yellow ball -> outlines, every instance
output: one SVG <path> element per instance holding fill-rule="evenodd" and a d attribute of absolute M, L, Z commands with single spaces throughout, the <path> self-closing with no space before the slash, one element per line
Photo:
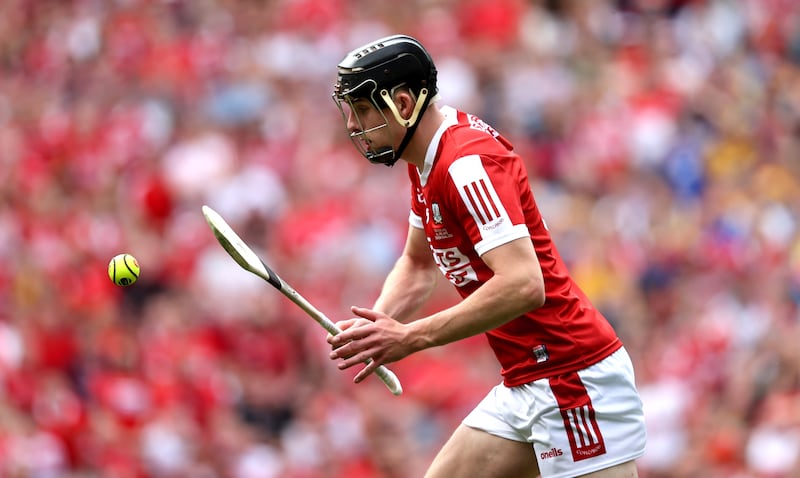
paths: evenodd
<path fill-rule="evenodd" d="M 135 257 L 126 253 L 115 255 L 108 264 L 108 274 L 110 279 L 116 284 L 120 286 L 129 286 L 136 282 L 140 273 L 140 267 Z"/>

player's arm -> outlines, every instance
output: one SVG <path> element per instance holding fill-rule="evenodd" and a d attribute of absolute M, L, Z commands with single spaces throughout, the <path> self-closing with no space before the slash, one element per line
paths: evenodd
<path fill-rule="evenodd" d="M 408 322 L 411 317 L 430 297 L 439 273 L 434 261 L 423 230 L 410 225 L 403 252 L 397 261 L 385 280 L 380 294 L 372 309 L 381 312 L 401 322 Z"/>
<path fill-rule="evenodd" d="M 525 313 L 542 306 L 545 301 L 545 293 L 543 275 L 532 243 L 529 237 L 522 237 L 487 251 L 481 258 L 491 268 L 494 274 L 487 282 L 458 304 L 410 324 L 408 328 L 409 341 L 415 343 L 416 347 L 425 348 L 442 345 L 494 329 Z"/>
<path fill-rule="evenodd" d="M 360 370 L 354 379 L 358 383 L 376 369 L 378 364 L 394 362 L 423 349 L 442 345 L 494 329 L 519 316 L 544 304 L 545 296 L 543 276 L 530 238 L 525 237 L 506 243 L 487 252 L 481 257 L 494 273 L 493 277 L 467 298 L 454 306 L 405 325 L 397 323 L 388 316 L 375 310 L 353 307 L 353 313 L 372 322 L 360 327 L 354 327 L 329 340 L 334 347 L 341 347 L 330 354 L 333 359 L 342 358 L 338 368 L 345 369 L 371 358 L 375 361 Z"/>

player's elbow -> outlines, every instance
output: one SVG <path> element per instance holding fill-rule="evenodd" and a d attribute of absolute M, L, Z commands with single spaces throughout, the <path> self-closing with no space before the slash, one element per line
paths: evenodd
<path fill-rule="evenodd" d="M 541 276 L 542 275 L 534 276 L 526 278 L 522 283 L 520 289 L 520 297 L 524 300 L 526 310 L 532 310 L 537 309 L 543 306 L 546 298 L 544 282 Z"/>
<path fill-rule="evenodd" d="M 514 314 L 520 315 L 539 308 L 545 304 L 545 287 L 543 278 L 541 274 L 534 271 L 518 269 L 515 273 L 506 277 L 505 291 L 507 302 L 513 310 Z"/>

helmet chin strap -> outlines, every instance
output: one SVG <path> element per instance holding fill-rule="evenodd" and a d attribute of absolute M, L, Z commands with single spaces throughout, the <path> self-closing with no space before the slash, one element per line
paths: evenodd
<path fill-rule="evenodd" d="M 390 167 L 394 165 L 400 158 L 411 139 L 418 126 L 418 120 L 425 111 L 430 103 L 429 92 L 428 88 L 422 88 L 411 116 L 407 119 L 403 118 L 391 98 L 391 94 L 388 90 L 384 89 L 379 93 L 397 121 L 406 128 L 406 132 L 399 146 L 387 160 L 381 160 L 375 161 Z M 390 149 L 378 154 L 381 155 L 388 153 Z"/>

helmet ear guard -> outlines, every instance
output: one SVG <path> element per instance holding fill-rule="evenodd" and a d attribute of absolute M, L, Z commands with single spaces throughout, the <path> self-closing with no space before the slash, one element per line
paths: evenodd
<path fill-rule="evenodd" d="M 402 118 L 392 98 L 391 93 L 384 89 L 380 91 L 380 94 L 387 106 L 392 112 L 396 120 L 402 125 L 407 128 L 415 126 L 418 119 L 428 101 L 428 88 L 421 88 L 420 92 L 416 100 L 416 104 L 411 116 L 407 119 Z"/>

